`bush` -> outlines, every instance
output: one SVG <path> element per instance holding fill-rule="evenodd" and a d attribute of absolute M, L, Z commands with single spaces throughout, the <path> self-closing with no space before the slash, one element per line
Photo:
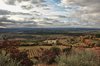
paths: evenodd
<path fill-rule="evenodd" d="M 33 61 L 28 58 L 28 56 L 27 51 L 22 51 L 24 52 L 11 52 L 10 54 L 11 58 L 16 59 L 18 61 L 20 61 L 23 66 L 33 66 Z M 13 51 L 13 50 L 12 49 L 12 51 Z M 14 49 L 14 51 L 15 51 L 15 50 Z"/>
<path fill-rule="evenodd" d="M 61 49 L 57 47 L 53 47 L 49 49 L 51 50 L 49 51 L 53 51 L 51 52 L 55 53 L 56 56 L 60 55 L 61 51 Z"/>
<path fill-rule="evenodd" d="M 71 56 L 66 57 L 66 55 L 62 55 L 62 56 L 56 58 L 57 63 L 58 61 L 58 66 L 100 66 L 100 62 L 99 64 L 100 60 L 100 56 L 98 59 L 97 56 L 91 51 L 84 51 L 74 54 L 69 55 Z"/>
<path fill-rule="evenodd" d="M 95 47 L 100 47 L 100 40 L 94 40 L 93 43 Z"/>
<path fill-rule="evenodd" d="M 30 60 L 27 56 L 26 52 L 21 52 L 15 56 L 15 53 L 14 55 L 10 55 L 12 54 L 5 52 L 7 51 L 2 50 L 0 53 L 0 66 L 31 66 L 35 65 L 35 61 L 32 61 L 35 59 Z"/>
<path fill-rule="evenodd" d="M 66 53 L 64 54 L 69 55 L 71 53 L 72 49 L 72 45 L 63 49 L 63 53 Z"/>
<path fill-rule="evenodd" d="M 11 57 L 10 59 L 10 54 L 7 54 L 6 51 L 1 51 L 0 54 L 0 66 L 22 66 L 19 61 L 18 63 L 17 61 L 12 59 Z"/>
<path fill-rule="evenodd" d="M 96 47 L 100 47 L 100 44 L 96 44 Z"/>
<path fill-rule="evenodd" d="M 12 66 L 16 66 L 16 65 L 19 66 L 17 63 L 18 62 L 20 61 L 20 64 L 24 66 L 33 66 L 33 63 L 32 60 L 31 60 L 28 57 L 27 51 L 23 51 L 23 52 L 21 52 L 18 50 L 18 44 L 20 43 L 16 41 L 9 41 L 8 38 L 6 38 L 5 36 L 3 37 L 3 42 L 1 43 L 1 45 L 0 45 L 1 54 L 0 54 L 0 62 L 2 65 L 0 65 L 0 66 L 3 66 L 3 65 L 6 66 L 7 63 L 7 66 L 9 66 L 10 65 L 13 64 Z M 4 50 L 6 50 L 4 51 Z M 17 60 L 15 61 L 15 60 Z M 2 60 L 3 59 L 3 60 Z M 15 64 L 15 65 L 14 65 Z"/>
<path fill-rule="evenodd" d="M 50 48 L 49 50 L 45 50 L 42 55 L 41 57 L 41 61 L 44 63 L 51 64 L 56 62 L 55 59 L 56 57 L 60 55 L 61 51 L 60 48 L 54 47 Z"/>

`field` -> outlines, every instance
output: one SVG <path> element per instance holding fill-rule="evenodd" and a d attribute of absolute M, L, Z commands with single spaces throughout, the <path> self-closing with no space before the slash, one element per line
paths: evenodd
<path fill-rule="evenodd" d="M 26 50 L 30 50 L 27 52 L 29 52 L 29 56 L 30 58 L 36 56 L 40 56 L 38 55 L 42 53 L 41 52 L 40 48 L 43 48 L 44 50 L 52 48 L 54 46 L 31 46 L 27 47 L 19 47 L 18 49 L 22 51 Z M 96 53 L 100 55 L 100 50 L 96 48 L 84 48 L 85 50 L 91 51 L 91 50 L 95 52 L 98 52 Z M 57 47 L 61 49 L 61 50 L 67 47 L 68 46 L 55 46 Z M 79 47 L 80 48 L 77 48 L 73 47 L 74 50 L 77 51 L 81 51 L 81 49 L 84 49 Z"/>
<path fill-rule="evenodd" d="M 8 53 L 10 53 L 11 57 L 9 57 L 13 59 L 13 60 L 17 59 L 17 62 L 21 61 L 23 65 L 23 63 L 27 66 L 27 65 L 31 66 L 35 65 L 33 66 L 72 66 L 76 64 L 78 65 L 76 66 L 100 66 L 100 64 L 98 63 L 100 60 L 100 33 L 99 29 L 70 29 L 72 28 L 68 29 L 62 28 L 60 29 L 27 29 L 28 30 L 22 29 L 19 30 L 15 29 L 7 29 L 1 30 L 0 35 L 0 58 L 4 57 L 6 55 L 2 55 L 2 50 L 4 50 Z M 1 60 L 0 62 L 5 62 Z M 64 65 L 59 65 L 61 64 L 66 64 Z M 88 61 L 92 60 L 91 61 L 91 62 Z M 80 62 L 81 61 L 83 62 Z"/>
<path fill-rule="evenodd" d="M 50 49 L 50 48 L 54 46 L 32 46 L 34 47 L 31 46 L 29 47 L 19 47 L 19 48 L 21 51 L 28 50 L 28 52 L 29 56 L 28 56 L 31 60 L 33 57 L 37 57 L 41 56 L 42 52 L 40 49 L 40 48 L 44 48 L 44 50 Z M 86 51 L 91 52 L 91 51 L 98 56 L 99 60 L 100 58 L 100 49 L 94 48 L 96 47 L 92 48 L 79 48 L 81 47 L 77 48 L 73 47 L 72 50 L 72 51 L 79 52 Z M 47 64 L 41 63 L 36 66 L 59 66 L 56 64 L 49 64 L 51 65 Z M 61 49 L 62 50 L 67 47 L 65 46 L 55 46 Z"/>
<path fill-rule="evenodd" d="M 43 48 L 45 50 L 49 49 L 54 46 L 30 46 L 28 47 L 19 47 L 19 50 L 24 51 L 24 50 L 28 50 L 29 58 L 31 58 L 35 56 L 40 56 L 42 52 L 40 48 Z M 67 47 L 65 46 L 55 46 L 61 49 L 61 50 Z"/>

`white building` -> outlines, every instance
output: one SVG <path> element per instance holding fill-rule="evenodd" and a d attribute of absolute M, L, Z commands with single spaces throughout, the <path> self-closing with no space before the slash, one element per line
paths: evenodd
<path fill-rule="evenodd" d="M 57 44 L 57 40 L 45 40 L 44 43 L 51 44 Z"/>

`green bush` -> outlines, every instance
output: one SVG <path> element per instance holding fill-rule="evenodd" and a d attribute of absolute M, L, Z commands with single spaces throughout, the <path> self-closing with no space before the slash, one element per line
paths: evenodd
<path fill-rule="evenodd" d="M 67 55 L 69 55 L 71 53 L 72 49 L 72 45 L 70 45 L 70 46 L 63 49 L 63 53 Z"/>
<path fill-rule="evenodd" d="M 100 44 L 96 44 L 96 47 L 100 47 Z"/>
<path fill-rule="evenodd" d="M 57 56 L 60 55 L 61 51 L 62 50 L 58 47 L 54 46 L 55 47 L 50 48 L 50 51 L 54 52 Z"/>
<path fill-rule="evenodd" d="M 66 57 L 66 55 L 62 55 L 62 56 L 56 58 L 57 63 L 58 61 L 58 66 L 100 66 L 100 62 L 99 64 L 100 60 L 100 56 L 98 59 L 97 56 L 91 51 L 81 51 L 83 52 L 79 52 L 75 54 L 72 53 L 70 56 Z"/>
<path fill-rule="evenodd" d="M 10 54 L 8 54 L 4 51 L 2 50 L 0 53 L 0 66 L 22 66 L 19 61 L 18 63 L 17 61 L 10 58 Z"/>
<path fill-rule="evenodd" d="M 11 54 L 6 52 L 7 51 L 1 50 L 0 53 L 0 66 L 31 66 L 36 65 L 36 61 L 32 61 L 35 59 L 30 60 L 29 57 L 28 59 L 26 53 L 22 52 L 23 53 L 19 53 L 21 54 L 20 57 L 21 60 L 19 61 L 17 58 L 17 56 L 14 60 L 11 56 Z"/>
<path fill-rule="evenodd" d="M 41 60 L 43 63 L 50 64 L 56 63 L 55 58 L 60 55 L 61 51 L 60 48 L 56 47 L 52 47 L 52 48 L 46 50 L 42 53 Z"/>
<path fill-rule="evenodd" d="M 94 45 L 96 47 L 100 47 L 100 40 L 93 40 L 92 45 Z"/>

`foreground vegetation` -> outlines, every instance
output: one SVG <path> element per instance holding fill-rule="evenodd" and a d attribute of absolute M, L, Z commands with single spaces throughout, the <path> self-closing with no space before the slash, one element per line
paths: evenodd
<path fill-rule="evenodd" d="M 57 62 L 58 62 L 58 66 L 100 66 L 100 57 L 97 57 L 97 55 L 91 51 L 85 51 L 87 50 L 79 52 L 73 53 L 71 53 L 71 54 L 67 56 L 65 55 L 61 55 L 61 56 L 56 58 Z"/>
<path fill-rule="evenodd" d="M 60 44 L 58 47 L 58 44 L 51 43 L 50 47 L 49 45 L 45 43 L 46 44 L 45 46 L 42 42 L 43 40 L 42 40 L 43 36 L 42 35 L 41 41 L 39 39 L 39 43 L 41 43 L 43 44 L 41 45 L 37 43 L 38 41 L 34 41 L 39 45 L 28 45 L 23 46 L 23 45 L 21 46 L 20 44 L 21 42 L 17 40 L 9 40 L 7 36 L 3 36 L 1 41 L 0 44 L 0 66 L 33 66 L 33 65 L 35 66 L 39 64 L 46 64 L 50 65 L 55 64 L 58 66 L 75 66 L 73 65 L 78 66 L 100 66 L 100 57 L 94 52 L 87 50 L 86 50 L 87 48 L 86 47 L 90 48 L 90 49 L 94 47 L 99 47 L 100 49 L 100 43 L 99 39 L 95 39 L 94 37 L 90 36 L 85 36 L 84 40 L 80 41 L 82 40 L 76 41 L 75 37 L 69 36 L 66 38 L 64 38 L 64 35 L 63 37 L 64 39 L 61 40 L 67 40 L 68 38 L 68 44 L 63 45 L 60 41 L 60 40 L 56 42 Z M 24 40 L 25 42 L 23 42 L 28 44 L 28 40 L 28 38 L 27 41 L 26 41 L 26 40 Z M 82 43 L 83 41 L 86 46 L 84 46 L 83 44 L 79 44 Z M 50 36 L 44 39 L 44 40 L 48 40 L 46 39 L 50 37 Z M 89 41 L 85 42 L 84 41 L 86 40 L 85 39 Z M 49 39 L 52 39 L 52 35 L 51 38 Z M 77 50 L 75 49 L 80 48 Z M 57 38 L 56 36 L 55 40 Z M 48 41 L 51 42 L 51 41 L 52 40 Z M 31 43 L 33 42 L 32 40 Z M 59 37 L 61 37 L 60 35 Z M 31 54 L 31 58 L 30 56 Z"/>
<path fill-rule="evenodd" d="M 0 66 L 22 66 L 21 63 L 11 58 L 9 53 L 6 54 L 6 51 L 2 50 L 0 53 Z"/>
<path fill-rule="evenodd" d="M 8 53 L 7 54 L 5 50 L 0 51 L 0 66 L 33 66 L 33 65 L 35 66 L 39 64 L 46 64 L 50 65 L 55 64 L 58 66 L 75 66 L 73 65 L 78 66 L 100 66 L 100 57 L 96 55 L 96 53 L 90 50 L 80 50 L 79 48 L 79 51 L 75 49 L 68 50 L 68 48 L 62 49 L 65 50 L 65 49 L 67 50 L 63 52 L 60 48 L 56 47 L 52 47 L 49 49 L 43 50 L 41 55 L 39 56 L 34 56 L 33 58 L 29 59 L 27 56 L 26 52 L 22 52 L 18 53 L 20 55 L 14 56 L 15 54 Z"/>

